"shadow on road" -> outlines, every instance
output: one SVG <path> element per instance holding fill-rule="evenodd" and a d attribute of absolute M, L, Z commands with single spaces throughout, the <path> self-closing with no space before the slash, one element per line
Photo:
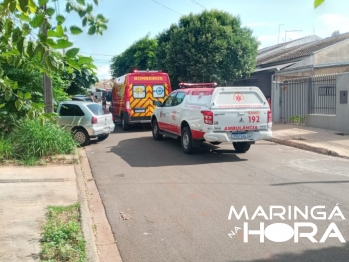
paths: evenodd
<path fill-rule="evenodd" d="M 349 183 L 349 180 L 344 180 L 340 181 L 311 181 L 295 182 L 283 183 L 275 184 L 271 184 L 271 186 L 286 186 L 290 185 L 307 184 L 328 184 L 345 183 Z M 348 260 L 349 262 L 349 259 Z"/>
<path fill-rule="evenodd" d="M 114 131 L 111 133 L 127 133 L 144 132 L 148 132 L 152 130 L 151 128 L 151 124 L 140 124 L 130 125 L 130 127 L 128 131 L 124 131 L 121 126 L 121 124 L 117 123 L 115 125 Z"/>
<path fill-rule="evenodd" d="M 334 262 L 347 262 L 349 257 L 349 244 L 344 244 L 346 245 L 335 247 L 331 247 L 320 249 L 308 250 L 300 254 L 285 253 L 283 254 L 277 254 L 267 259 L 254 260 L 249 262 L 263 262 L 267 261 L 282 262 L 308 261 L 327 262 L 333 261 Z"/>
<path fill-rule="evenodd" d="M 120 141 L 118 145 L 111 148 L 111 152 L 117 155 L 133 167 L 158 167 L 163 166 L 186 165 L 195 165 L 213 163 L 231 162 L 246 161 L 246 159 L 240 159 L 234 150 L 219 149 L 221 148 L 205 143 L 203 143 L 196 154 L 190 155 L 183 153 L 181 146 L 180 141 L 165 137 L 162 141 L 156 141 L 151 137 L 140 137 L 138 138 L 128 139 Z"/>
<path fill-rule="evenodd" d="M 141 132 L 147 132 L 151 131 L 151 125 L 149 124 L 144 124 L 132 125 L 130 128 L 130 130 L 126 131 L 123 130 L 120 124 L 115 124 L 115 127 L 113 131 L 107 139 L 108 140 L 112 138 L 110 136 L 113 134 L 132 133 Z M 100 141 L 96 138 L 91 138 L 89 145 L 99 144 L 98 143 L 102 141 Z"/>

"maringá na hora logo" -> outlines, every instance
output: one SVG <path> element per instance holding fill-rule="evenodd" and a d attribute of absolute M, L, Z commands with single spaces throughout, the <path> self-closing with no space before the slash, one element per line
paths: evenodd
<path fill-rule="evenodd" d="M 338 205 L 336 205 L 330 212 L 326 212 L 325 206 L 315 206 L 311 208 L 307 206 L 303 208 L 299 208 L 296 206 L 290 206 L 286 207 L 280 206 L 270 206 L 267 212 L 260 206 L 252 213 L 249 214 L 245 205 L 239 212 L 234 206 L 230 207 L 228 218 L 230 221 L 234 216 L 238 221 L 242 220 L 247 221 L 243 223 L 242 228 L 235 225 L 234 230 L 228 233 L 228 237 L 232 238 L 242 231 L 243 235 L 243 242 L 248 243 L 250 237 L 259 237 L 260 243 L 264 243 L 266 238 L 267 239 L 273 242 L 283 242 L 292 241 L 297 244 L 301 238 L 306 239 L 313 243 L 325 243 L 328 238 L 338 239 L 339 243 L 346 243 L 345 239 L 336 224 L 331 220 L 334 218 L 338 221 L 346 220 Z M 277 219 L 282 221 L 282 223 L 272 223 L 266 226 L 264 222 L 260 222 L 259 228 L 251 228 L 248 221 L 254 220 L 255 218 L 264 220 L 267 222 Z M 313 222 L 309 222 L 310 219 L 317 221 L 329 221 L 327 228 L 324 232 L 319 232 L 317 225 Z"/>

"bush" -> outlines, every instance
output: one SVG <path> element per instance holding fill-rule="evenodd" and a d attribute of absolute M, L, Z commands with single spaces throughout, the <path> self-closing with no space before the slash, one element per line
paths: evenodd
<path fill-rule="evenodd" d="M 45 124 L 41 124 L 39 119 L 29 120 L 31 119 L 22 119 L 10 135 L 11 141 L 13 141 L 13 149 L 16 159 L 26 161 L 30 159 L 36 158 L 36 159 L 57 154 L 68 154 L 73 153 L 77 144 L 70 133 L 62 128 L 53 123 L 47 122 Z"/>
<path fill-rule="evenodd" d="M 0 134 L 0 162 L 6 160 L 13 158 L 14 152 L 13 148 L 12 143 L 9 137 L 4 134 Z"/>

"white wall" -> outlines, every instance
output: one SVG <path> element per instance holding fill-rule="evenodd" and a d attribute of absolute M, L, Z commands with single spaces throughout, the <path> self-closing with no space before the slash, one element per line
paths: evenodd
<path fill-rule="evenodd" d="M 279 123 L 280 121 L 280 114 L 281 110 L 280 101 L 280 85 L 273 81 L 272 83 L 271 94 L 271 98 L 272 104 L 271 102 L 272 119 L 273 123 Z"/>
<path fill-rule="evenodd" d="M 336 114 L 337 120 L 337 130 L 344 133 L 349 133 L 349 98 L 348 100 L 348 104 L 340 104 L 340 91 L 348 91 L 349 94 L 349 73 L 345 73 L 347 74 L 342 74 L 337 76 L 336 80 L 337 92 L 336 98 L 337 100 Z"/>

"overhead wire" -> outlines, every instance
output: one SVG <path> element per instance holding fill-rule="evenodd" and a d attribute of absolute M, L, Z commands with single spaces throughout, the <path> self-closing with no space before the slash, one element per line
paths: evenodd
<path fill-rule="evenodd" d="M 58 0 L 57 2 L 58 10 L 58 14 L 60 14 L 60 6 L 59 2 L 61 1 Z"/>
<path fill-rule="evenodd" d="M 206 11 L 207 9 L 206 8 L 195 0 L 192 0 L 193 3 L 198 5 L 205 9 Z"/>
<path fill-rule="evenodd" d="M 152 1 L 172 11 L 178 14 L 182 15 L 184 15 L 166 6 L 161 3 L 157 2 L 159 1 L 153 0 Z"/>
<path fill-rule="evenodd" d="M 113 56 L 115 55 L 107 54 L 100 54 L 85 52 L 81 51 L 80 53 L 83 53 L 92 55 L 105 56 Z"/>

